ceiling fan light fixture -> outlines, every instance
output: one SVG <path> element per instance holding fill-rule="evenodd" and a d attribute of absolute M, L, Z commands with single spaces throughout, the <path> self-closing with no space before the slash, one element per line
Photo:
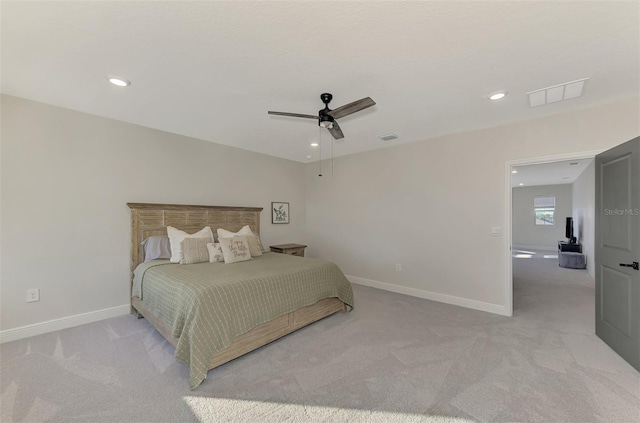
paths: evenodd
<path fill-rule="evenodd" d="M 334 124 L 333 125 L 333 120 L 330 116 L 324 115 L 319 118 L 319 126 L 323 128 L 330 129 L 332 129 Z"/>

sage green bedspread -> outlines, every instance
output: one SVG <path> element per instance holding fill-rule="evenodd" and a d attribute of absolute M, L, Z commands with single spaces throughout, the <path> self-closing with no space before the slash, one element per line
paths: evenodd
<path fill-rule="evenodd" d="M 330 262 L 275 253 L 266 253 L 249 261 L 226 264 L 222 262 L 184 265 L 170 263 L 166 260 L 155 260 L 141 264 L 135 269 L 132 296 L 137 297 L 170 329 L 173 337 L 178 338 L 175 356 L 189 366 L 191 390 L 197 387 L 206 377 L 210 360 L 217 353 L 229 346 L 234 338 L 259 325 L 304 306 L 313 304 L 323 298 L 336 297 L 353 308 L 353 294 L 351 285 L 337 265 Z"/>

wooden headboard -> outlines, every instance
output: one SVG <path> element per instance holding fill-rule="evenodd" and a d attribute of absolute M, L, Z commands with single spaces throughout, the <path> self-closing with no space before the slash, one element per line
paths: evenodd
<path fill-rule="evenodd" d="M 210 206 L 192 205 L 158 204 L 140 203 L 126 203 L 131 210 L 131 277 L 133 281 L 133 271 L 144 259 L 144 252 L 140 243 L 149 236 L 158 235 L 167 235 L 166 226 L 172 226 L 190 233 L 196 232 L 206 226 L 210 226 L 214 234 L 219 227 L 235 232 L 247 224 L 255 233 L 259 234 L 260 224 L 260 214 L 263 208 L 253 207 Z"/>

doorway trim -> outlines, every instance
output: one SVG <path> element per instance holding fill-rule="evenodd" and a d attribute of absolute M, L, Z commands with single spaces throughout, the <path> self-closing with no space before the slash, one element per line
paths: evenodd
<path fill-rule="evenodd" d="M 541 164 L 560 161 L 586 159 L 592 158 L 606 150 L 600 149 L 581 152 L 568 153 L 548 156 L 544 156 L 521 159 L 511 160 L 505 162 L 505 215 L 506 227 L 504 233 L 505 273 L 505 279 L 504 283 L 505 291 L 505 316 L 513 316 L 513 280 L 512 257 L 512 195 L 511 176 L 513 167 Z"/>

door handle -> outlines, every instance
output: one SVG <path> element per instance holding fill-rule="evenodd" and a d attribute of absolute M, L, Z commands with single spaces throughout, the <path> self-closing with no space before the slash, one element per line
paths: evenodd
<path fill-rule="evenodd" d="M 636 270 L 640 270 L 640 263 L 638 262 L 633 262 L 632 264 L 628 264 L 620 263 L 620 266 L 625 267 L 630 267 Z"/>

